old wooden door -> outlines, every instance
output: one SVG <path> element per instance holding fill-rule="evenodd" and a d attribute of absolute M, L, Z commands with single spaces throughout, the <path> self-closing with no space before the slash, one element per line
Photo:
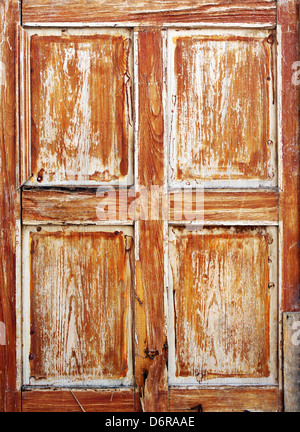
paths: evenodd
<path fill-rule="evenodd" d="M 12 60 L 0 63 L 11 68 L 16 87 L 3 68 L 4 84 L 17 114 L 15 123 L 1 122 L 16 141 L 16 154 L 6 162 L 15 174 L 7 177 L 2 203 L 3 223 L 8 219 L 16 240 L 3 236 L 6 254 L 1 295 L 3 322 L 7 327 L 8 341 L 1 357 L 2 373 L 9 363 L 17 366 L 1 379 L 2 410 L 45 411 L 281 411 L 283 383 L 288 394 L 289 376 L 283 382 L 282 336 L 282 313 L 299 311 L 298 147 L 293 140 L 297 130 L 297 92 L 289 81 L 284 90 L 282 83 L 292 79 L 292 63 L 295 58 L 297 28 L 294 14 L 295 2 L 255 1 L 234 2 L 156 1 L 132 2 L 24 0 L 20 19 L 18 2 L 5 0 L 2 15 L 9 25 L 2 30 L 5 52 Z M 8 307 L 9 279 L 17 290 Z M 294 45 L 290 45 L 290 29 L 293 25 Z M 5 195 L 9 205 L 5 211 Z"/>

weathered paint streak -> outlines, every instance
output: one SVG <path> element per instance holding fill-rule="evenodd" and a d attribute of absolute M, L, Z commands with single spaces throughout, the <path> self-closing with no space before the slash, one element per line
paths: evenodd
<path fill-rule="evenodd" d="M 107 232 L 64 230 L 48 232 L 40 229 L 30 232 L 30 323 L 30 327 L 23 331 L 30 331 L 30 353 L 25 352 L 25 363 L 30 355 L 30 376 L 25 378 L 25 384 L 58 384 L 98 382 L 102 380 L 122 380 L 125 385 L 131 383 L 132 377 L 128 362 L 131 333 L 130 328 L 132 321 L 131 310 L 131 276 L 125 235 L 120 232 Z"/>
<path fill-rule="evenodd" d="M 16 96 L 15 85 L 16 81 L 15 64 L 15 56 L 17 49 L 16 30 L 20 15 L 19 2 L 15 0 L 2 0 L 0 4 L 0 125 L 0 170 L 1 174 L 0 189 L 0 253 L 1 257 L 0 276 L 0 321 L 4 323 L 6 332 L 6 345 L 0 345 L 0 411 L 18 411 L 20 407 L 20 395 L 16 386 L 16 319 L 15 315 L 16 309 L 15 297 L 16 279 L 16 256 L 15 252 L 16 242 L 16 221 L 20 221 L 19 194 L 15 191 L 16 179 L 16 161 L 15 154 L 16 132 Z"/>
<path fill-rule="evenodd" d="M 190 232 L 183 228 L 173 228 L 171 232 L 170 248 L 173 285 L 176 367 L 176 377 L 193 377 L 199 382 L 217 378 L 253 378 L 270 377 L 270 301 L 269 248 L 270 238 L 265 230 L 246 228 L 214 228 Z"/>
<path fill-rule="evenodd" d="M 31 176 L 31 152 L 30 145 L 31 147 L 30 124 L 30 94 L 29 96 L 30 88 L 30 35 L 20 26 L 18 29 L 18 54 L 16 60 L 18 75 L 17 87 L 18 103 L 18 125 L 17 123 L 18 131 L 18 145 L 16 157 L 17 157 L 17 187 L 22 186 Z"/>
<path fill-rule="evenodd" d="M 170 132 L 171 148 L 171 164 L 173 171 L 172 180 L 184 182 L 218 180 L 255 180 L 269 182 L 276 176 L 274 150 L 276 145 L 275 138 L 275 130 L 270 123 L 274 117 L 275 101 L 273 97 L 274 82 L 272 64 L 272 44 L 267 42 L 270 32 L 264 32 L 265 38 L 244 32 L 233 34 L 229 31 L 211 35 L 205 34 L 199 35 L 194 31 L 178 35 L 174 32 L 170 32 L 170 70 L 172 87 L 169 96 L 174 113 L 171 118 Z M 174 67 L 174 78 L 172 71 Z"/>
<path fill-rule="evenodd" d="M 32 168 L 34 180 L 38 184 L 69 182 L 106 182 L 130 180 L 129 161 L 132 140 L 131 127 L 131 113 L 128 109 L 131 103 L 131 47 L 130 32 L 124 31 L 122 33 L 108 34 L 79 35 L 63 33 L 59 36 L 33 35 L 31 43 L 31 99 L 32 121 Z"/>
<path fill-rule="evenodd" d="M 172 0 L 125 0 L 119 1 L 93 0 L 87 2 L 80 0 L 66 0 L 62 2 L 58 0 L 23 0 L 23 19 L 25 23 L 86 22 L 114 23 L 119 22 L 128 22 L 143 25 L 160 25 L 165 24 L 210 22 L 215 23 L 243 23 L 255 25 L 259 24 L 264 25 L 274 26 L 276 22 L 276 2 L 272 0 L 250 0 L 246 1 L 236 0 L 213 0 L 208 3 L 204 0 L 184 0 L 179 2 Z"/>

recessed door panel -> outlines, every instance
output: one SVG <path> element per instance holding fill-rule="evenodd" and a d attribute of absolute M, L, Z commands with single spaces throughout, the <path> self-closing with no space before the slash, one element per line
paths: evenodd
<path fill-rule="evenodd" d="M 36 185 L 59 184 L 71 184 L 132 183 L 132 128 L 132 49 L 131 34 L 130 30 L 68 31 L 63 32 L 53 30 L 42 32 L 31 31 L 31 124 L 32 180 Z"/>
<path fill-rule="evenodd" d="M 264 186 L 276 184 L 276 142 L 275 97 L 273 36 L 271 31 L 233 31 L 193 30 L 177 31 L 169 31 L 168 42 L 168 98 L 170 118 L 169 122 L 170 144 L 170 179 L 173 184 L 205 184 L 212 187 L 239 186 Z"/>
<path fill-rule="evenodd" d="M 122 385 L 133 385 L 132 346 L 132 279 L 130 261 L 130 249 L 132 234 L 130 227 L 120 230 L 116 227 L 108 228 L 71 227 L 67 228 L 55 227 L 33 227 L 24 229 L 23 260 L 24 264 L 23 293 L 24 326 L 23 330 L 24 348 L 24 385 L 31 385 Z"/>
<path fill-rule="evenodd" d="M 170 231 L 170 239 L 169 246 L 171 267 L 170 282 L 170 305 L 171 317 L 169 325 L 170 353 L 170 369 L 169 376 L 172 384 L 244 383 L 275 383 L 277 378 L 276 367 L 277 349 L 276 322 L 277 318 L 276 307 L 277 296 L 276 267 L 276 229 L 252 228 L 206 228 L 196 231 L 172 227 Z"/>

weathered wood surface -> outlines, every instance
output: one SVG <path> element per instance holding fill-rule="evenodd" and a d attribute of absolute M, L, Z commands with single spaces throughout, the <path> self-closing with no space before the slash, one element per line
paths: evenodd
<path fill-rule="evenodd" d="M 278 38 L 279 46 L 278 69 L 279 84 L 278 89 L 278 104 L 280 147 L 282 153 L 280 163 L 282 171 L 282 180 L 280 186 L 280 219 L 282 231 L 281 241 L 282 245 L 282 260 L 281 264 L 282 278 L 282 311 L 300 311 L 300 216 L 299 212 L 300 204 L 300 130 L 299 126 L 300 118 L 300 85 L 297 75 L 299 56 L 299 4 L 296 0 L 278 0 Z"/>
<path fill-rule="evenodd" d="M 141 221 L 137 223 L 138 237 L 136 271 L 136 332 L 137 336 L 135 374 L 138 391 L 138 408 L 147 411 L 167 411 L 168 400 L 167 395 L 168 389 L 166 364 L 167 360 L 167 341 L 165 323 L 164 296 L 164 225 L 161 214 L 158 221 Z M 163 93 L 163 65 L 162 60 L 163 40 L 161 31 L 140 31 L 137 36 L 138 62 L 139 66 L 138 77 L 139 124 L 138 145 L 138 185 L 148 188 L 152 185 L 164 186 L 164 134 L 162 97 Z"/>
<path fill-rule="evenodd" d="M 130 222 L 135 218 L 134 194 L 125 190 L 112 189 L 107 192 L 100 192 L 94 189 L 88 190 L 78 190 L 74 191 L 66 190 L 51 189 L 41 190 L 32 189 L 28 190 L 24 190 L 22 196 L 22 219 L 24 224 L 33 223 L 53 224 L 70 223 L 100 223 L 104 221 L 111 221 Z"/>
<path fill-rule="evenodd" d="M 284 412 L 300 412 L 300 312 L 292 312 L 290 313 L 284 313 L 283 320 L 283 343 L 284 373 Z"/>
<path fill-rule="evenodd" d="M 20 409 L 20 398 L 16 388 L 16 328 L 15 305 L 16 270 L 16 258 L 15 254 L 16 240 L 16 220 L 20 219 L 20 210 L 18 206 L 18 196 L 15 189 L 16 181 L 16 162 L 15 153 L 16 131 L 16 84 L 15 61 L 17 49 L 17 25 L 19 18 L 19 2 L 15 0 L 3 0 L 0 4 L 0 99 L 1 103 L 0 110 L 0 169 L 1 173 L 0 192 L 0 254 L 1 258 L 0 275 L 0 321 L 4 323 L 6 332 L 6 345 L 0 345 L 0 411 L 16 411 Z"/>
<path fill-rule="evenodd" d="M 270 243 L 277 244 L 276 239 L 264 229 L 242 228 L 211 228 L 195 231 L 175 227 L 170 229 L 169 245 L 171 269 L 170 282 L 170 294 L 173 293 L 173 299 L 169 309 L 174 310 L 174 318 L 169 325 L 174 325 L 174 333 L 169 331 L 169 341 L 170 355 L 169 366 L 172 383 L 176 384 L 177 379 L 185 378 L 189 384 L 223 378 L 244 378 L 267 379 L 272 374 L 276 376 L 276 366 L 273 360 L 277 358 L 276 349 L 277 343 L 271 340 L 271 328 L 276 322 L 276 293 L 274 293 L 276 281 L 272 279 L 270 264 L 273 260 L 276 269 L 276 250 L 274 257 L 270 250 Z"/>
<path fill-rule="evenodd" d="M 31 176 L 31 140 L 30 97 L 30 35 L 20 26 L 18 29 L 18 52 L 16 58 L 17 71 L 18 77 L 17 87 L 18 103 L 18 121 L 17 125 L 18 129 L 17 155 L 17 187 L 22 186 Z"/>
<path fill-rule="evenodd" d="M 174 113 L 170 116 L 171 144 L 170 155 L 171 179 L 174 183 L 179 182 L 186 184 L 217 181 L 224 187 L 224 181 L 239 181 L 245 183 L 251 181 L 266 185 L 277 177 L 276 163 L 275 94 L 273 44 L 274 34 L 269 31 L 207 31 L 191 31 L 169 32 L 169 103 Z"/>
<path fill-rule="evenodd" d="M 201 405 L 204 412 L 242 412 L 246 411 L 271 412 L 282 411 L 281 395 L 278 388 L 266 387 L 223 387 L 218 388 L 199 389 L 181 388 L 170 388 L 170 412 L 190 412 L 197 411 L 199 405 Z"/>
<path fill-rule="evenodd" d="M 109 412 L 134 412 L 134 389 L 90 390 L 61 390 L 53 389 L 51 390 L 31 390 L 22 392 L 22 411 L 25 412 Z"/>
<path fill-rule="evenodd" d="M 108 192 L 98 192 L 94 189 L 84 190 L 77 189 L 73 191 L 54 189 L 37 190 L 33 189 L 25 189 L 22 194 L 22 217 L 23 223 L 28 224 L 96 223 L 104 221 L 111 221 L 130 222 L 144 216 L 140 206 L 136 204 L 135 196 L 133 191 L 112 189 Z M 202 193 L 185 190 L 171 191 L 164 201 L 170 203 L 170 211 L 165 213 L 166 219 L 173 222 L 202 220 L 206 223 L 214 222 L 227 223 L 244 223 L 278 224 L 278 193 L 271 191 L 206 191 Z M 196 201 L 200 203 L 199 210 L 196 205 Z"/>
<path fill-rule="evenodd" d="M 132 283 L 129 256 L 130 245 L 125 234 L 111 229 L 100 231 L 100 228 L 60 228 L 35 228 L 28 228 L 28 238 L 25 233 L 23 239 L 24 275 L 23 291 L 24 331 L 23 329 L 24 354 L 23 358 L 24 376 L 23 380 L 25 385 L 52 385 L 87 384 L 94 385 L 103 381 L 114 380 L 127 385 L 133 383 L 132 354 L 132 303 Z"/>
<path fill-rule="evenodd" d="M 129 31 L 123 29 L 97 33 L 93 32 L 60 32 L 52 34 L 33 34 L 31 38 L 31 115 L 32 165 L 33 181 L 38 185 L 53 184 L 92 183 L 125 182 L 132 183 L 130 160 L 132 153 L 132 139 L 133 139 L 131 98 L 132 62 L 132 45 Z"/>
<path fill-rule="evenodd" d="M 60 1 L 56 0 L 23 0 L 23 20 L 24 24 L 33 23 L 81 22 L 122 23 L 129 22 L 138 25 L 160 25 L 165 24 L 211 22 L 215 24 L 224 23 L 231 24 L 240 23 L 258 25 L 275 26 L 276 20 L 276 2 L 272 0 L 250 0 L 246 1 L 236 0 L 213 0 L 209 4 L 204 0 L 186 0 L 179 2 L 172 0 L 145 0 L 141 1 L 133 0 L 117 1 L 95 0 L 89 1 L 77 0 L 73 1 L 69 0 Z"/>
<path fill-rule="evenodd" d="M 274 224 L 278 223 L 278 193 L 270 191 L 239 191 L 235 192 L 231 191 L 203 191 L 203 195 L 198 191 L 184 190 L 170 191 L 170 221 L 192 221 L 203 220 L 204 224 L 211 222 L 222 223 L 238 223 L 238 222 Z M 204 203 L 201 209 L 201 199 Z"/>

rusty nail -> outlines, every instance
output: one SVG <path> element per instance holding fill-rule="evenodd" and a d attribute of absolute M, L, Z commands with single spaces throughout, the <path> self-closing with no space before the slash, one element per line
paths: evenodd
<path fill-rule="evenodd" d="M 33 331 L 32 329 L 30 332 L 30 335 L 34 335 L 35 333 L 34 329 Z"/>
<path fill-rule="evenodd" d="M 41 180 L 43 180 L 41 176 L 38 176 L 37 178 L 37 182 L 39 182 L 39 183 L 43 181 Z"/>
<path fill-rule="evenodd" d="M 267 80 L 270 81 L 271 79 L 271 77 L 267 77 Z"/>
<path fill-rule="evenodd" d="M 267 143 L 270 147 L 273 143 L 273 141 L 272 140 L 268 140 Z"/>
<path fill-rule="evenodd" d="M 34 357 L 31 353 L 29 356 L 29 360 L 33 360 L 34 358 Z"/>
<path fill-rule="evenodd" d="M 269 237 L 268 240 L 268 244 L 271 244 L 269 245 L 273 244 L 274 241 L 272 237 Z"/>
<path fill-rule="evenodd" d="M 273 283 L 269 283 L 268 288 L 270 289 L 275 287 L 275 284 Z"/>
<path fill-rule="evenodd" d="M 269 44 L 273 44 L 274 40 L 274 36 L 273 33 L 272 33 L 268 36 L 267 41 Z"/>
<path fill-rule="evenodd" d="M 43 229 L 41 227 L 37 227 L 37 232 L 39 232 Z"/>

